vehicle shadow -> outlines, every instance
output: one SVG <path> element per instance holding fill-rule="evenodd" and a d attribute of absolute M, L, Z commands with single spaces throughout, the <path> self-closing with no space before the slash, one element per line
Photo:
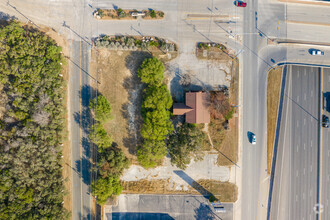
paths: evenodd
<path fill-rule="evenodd" d="M 324 92 L 323 95 L 323 101 L 322 106 L 323 110 L 325 110 L 329 112 L 330 112 L 330 92 Z"/>
<path fill-rule="evenodd" d="M 248 131 L 247 134 L 248 141 L 251 143 L 252 135 L 255 133 Z"/>

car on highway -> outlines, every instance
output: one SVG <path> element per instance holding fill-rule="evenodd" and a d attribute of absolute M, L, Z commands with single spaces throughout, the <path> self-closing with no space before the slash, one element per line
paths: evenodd
<path fill-rule="evenodd" d="M 320 50 L 316 49 L 309 49 L 309 53 L 312 55 L 316 55 L 320 56 L 324 55 L 324 52 Z"/>
<path fill-rule="evenodd" d="M 242 1 L 235 1 L 235 5 L 238 7 L 246 7 L 247 3 L 246 3 Z"/>
<path fill-rule="evenodd" d="M 323 127 L 328 128 L 329 126 L 329 117 L 328 117 L 325 115 L 323 115 L 322 124 Z"/>
<path fill-rule="evenodd" d="M 256 136 L 257 135 L 253 134 L 251 136 L 251 144 L 255 145 L 256 143 Z"/>

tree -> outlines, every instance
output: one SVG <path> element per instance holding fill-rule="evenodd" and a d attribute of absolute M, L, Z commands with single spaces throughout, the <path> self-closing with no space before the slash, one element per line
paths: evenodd
<path fill-rule="evenodd" d="M 105 205 L 108 199 L 108 198 L 114 195 L 118 195 L 121 193 L 122 189 L 122 187 L 119 181 L 119 179 L 117 176 L 116 178 L 110 177 L 104 178 L 99 176 L 95 183 L 92 184 L 94 188 L 95 195 L 97 199 L 97 203 L 101 205 Z"/>
<path fill-rule="evenodd" d="M 169 109 L 172 107 L 173 101 L 169 91 L 168 90 L 166 86 L 167 85 L 162 85 L 158 87 L 153 86 L 147 87 L 144 92 L 143 98 L 142 109 L 146 110 L 157 109 Z"/>
<path fill-rule="evenodd" d="M 100 95 L 90 101 L 90 108 L 94 111 L 94 115 L 95 119 L 99 121 L 104 123 L 111 119 L 111 112 L 112 110 L 109 101 L 102 95 Z"/>
<path fill-rule="evenodd" d="M 128 160 L 124 154 L 120 149 L 113 147 L 105 149 L 101 154 L 99 154 L 98 164 L 100 175 L 105 178 L 106 177 L 110 176 L 115 177 L 120 177 L 124 169 L 128 168 L 129 164 Z"/>
<path fill-rule="evenodd" d="M 169 137 L 168 144 L 169 153 L 171 157 L 171 163 L 184 170 L 190 162 L 193 157 L 196 160 L 201 160 L 203 156 L 202 147 L 203 141 L 205 137 L 205 133 L 199 129 L 194 125 L 186 123 L 177 127 L 176 131 L 172 133 Z"/>
<path fill-rule="evenodd" d="M 165 140 L 166 136 L 171 132 L 173 131 L 173 126 L 170 120 L 169 119 L 169 113 L 166 109 L 161 109 L 148 112 L 146 114 L 142 128 L 141 132 L 141 136 L 145 139 L 150 140 L 160 141 Z"/>
<path fill-rule="evenodd" d="M 140 146 L 137 152 L 137 154 L 138 160 L 143 167 L 147 168 L 151 168 L 156 166 L 162 159 L 167 153 L 166 147 L 164 141 L 145 140 L 142 146 Z"/>
<path fill-rule="evenodd" d="M 95 144 L 98 145 L 98 151 L 101 152 L 107 148 L 111 147 L 113 141 L 111 137 L 106 131 L 104 128 L 103 124 L 99 123 L 95 123 L 97 124 L 92 125 L 90 134 L 89 135 L 90 140 Z"/>
<path fill-rule="evenodd" d="M 173 102 L 170 93 L 167 88 L 163 83 L 164 73 L 164 67 L 161 61 L 155 58 L 151 58 L 144 60 L 138 72 L 138 74 L 142 82 L 146 83 L 147 87 L 144 91 L 143 97 L 143 101 L 141 110 L 143 118 L 143 123 L 141 131 L 141 136 L 144 138 L 143 143 L 139 148 L 137 152 L 138 159 L 141 165 L 147 168 L 156 166 L 166 154 L 165 140 L 168 134 L 174 130 L 170 120 L 170 114 L 169 110 L 171 107 Z"/>
<path fill-rule="evenodd" d="M 139 77 L 140 77 L 142 82 L 147 84 L 149 86 L 159 86 L 162 84 L 164 77 L 164 72 L 165 68 L 162 62 L 156 58 L 149 58 L 145 59 L 140 67 L 137 72 Z"/>
<path fill-rule="evenodd" d="M 64 81 L 60 76 L 63 60 L 60 47 L 51 39 L 38 30 L 27 27 L 21 27 L 15 20 L 1 27 L 0 32 L 0 81 L 3 87 L 1 89 L 6 97 L 2 99 L 1 105 L 6 107 L 0 122 L 0 158 L 0 219 L 66 219 L 68 215 L 62 204 L 64 192 L 62 173 L 62 160 L 61 162 L 63 135 L 65 131 L 63 98 L 65 94 L 63 87 Z"/>

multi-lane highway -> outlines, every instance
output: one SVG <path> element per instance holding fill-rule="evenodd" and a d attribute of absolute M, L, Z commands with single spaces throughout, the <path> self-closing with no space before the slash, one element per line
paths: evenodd
<path fill-rule="evenodd" d="M 319 82 L 321 69 L 316 67 L 289 66 L 287 71 L 283 101 L 282 116 L 279 139 L 273 196 L 272 195 L 271 219 L 316 219 L 315 206 L 318 200 L 318 173 L 319 127 Z"/>

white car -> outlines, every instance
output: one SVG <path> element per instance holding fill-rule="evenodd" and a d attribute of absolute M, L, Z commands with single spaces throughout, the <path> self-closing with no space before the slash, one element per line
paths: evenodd
<path fill-rule="evenodd" d="M 256 143 L 256 136 L 257 135 L 253 134 L 251 136 L 251 144 L 255 145 Z"/>
<path fill-rule="evenodd" d="M 320 50 L 316 49 L 309 49 L 309 53 L 312 55 L 316 55 L 320 56 L 324 55 L 324 52 Z"/>

